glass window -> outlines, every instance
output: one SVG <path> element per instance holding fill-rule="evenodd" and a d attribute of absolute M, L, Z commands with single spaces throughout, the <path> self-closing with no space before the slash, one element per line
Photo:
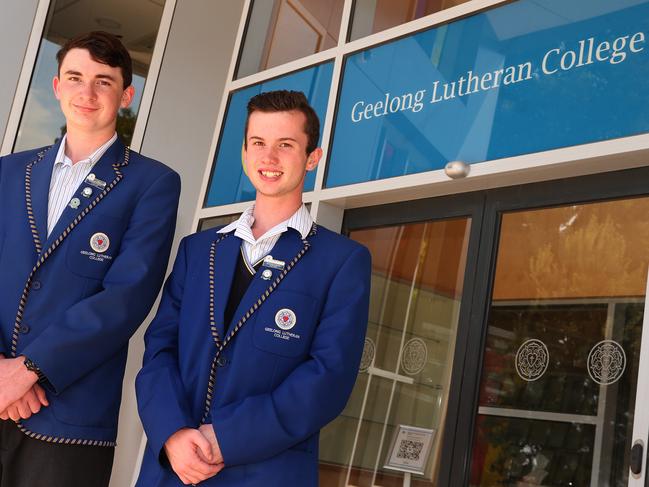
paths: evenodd
<path fill-rule="evenodd" d="M 239 78 L 337 46 L 344 0 L 259 0 L 253 2 L 246 31 L 243 47 L 239 61 L 236 77 Z"/>
<path fill-rule="evenodd" d="M 477 163 L 649 132 L 649 76 L 644 19 L 649 18 L 649 2 L 598 3 L 587 0 L 560 1 L 554 0 L 520 0 L 350 55 L 345 60 L 325 186 L 331 187 L 442 169 L 450 160 Z M 634 35 L 636 40 L 633 49 L 643 51 L 633 52 L 628 44 Z M 597 62 L 597 49 L 606 49 L 607 55 L 601 51 Z"/>
<path fill-rule="evenodd" d="M 204 230 L 221 226 L 225 226 L 239 218 L 240 214 L 234 214 L 232 215 L 228 215 L 208 218 L 200 219 L 198 227 L 198 231 Z"/>
<path fill-rule="evenodd" d="M 57 73 L 56 53 L 67 40 L 82 33 L 95 30 L 103 30 L 117 35 L 128 49 L 133 61 L 133 85 L 135 89 L 135 97 L 130 107 L 119 111 L 117 125 L 117 131 L 126 144 L 130 144 L 145 82 L 164 6 L 164 0 L 133 0 L 129 2 L 117 4 L 98 0 L 85 0 L 71 1 L 55 0 L 51 3 L 35 67 L 14 146 L 14 151 L 18 151 L 52 144 L 61 138 L 65 131 L 65 119 L 52 92 L 52 79 Z"/>
<path fill-rule="evenodd" d="M 320 446 L 320 486 L 325 487 L 352 486 L 363 487 L 388 487 L 404 485 L 404 474 L 383 468 L 387 460 L 396 426 L 404 425 L 434 430 L 431 453 L 425 460 L 425 475 L 413 477 L 411 485 L 418 487 L 433 487 L 437 478 L 462 292 L 470 225 L 468 218 L 446 220 L 353 231 L 349 236 L 369 247 L 372 257 L 372 280 L 370 310 L 367 336 L 359 373 L 351 398 L 342 414 L 322 430 Z"/>
<path fill-rule="evenodd" d="M 330 62 L 247 87 L 231 94 L 223 125 L 206 202 L 205 207 L 221 205 L 237 202 L 254 200 L 255 190 L 243 171 L 242 156 L 245 120 L 247 115 L 247 103 L 251 97 L 262 92 L 281 89 L 303 91 L 319 117 L 322 127 L 326 113 L 334 63 Z M 314 188 L 316 170 L 307 173 L 303 189 L 308 192 Z"/>
<path fill-rule="evenodd" d="M 355 0 L 350 37 L 350 41 L 414 20 L 468 1 L 469 0 Z"/>
<path fill-rule="evenodd" d="M 471 486 L 515 485 L 538 486 L 581 486 L 596 485 L 621 487 L 627 485 L 641 350 L 648 259 L 647 252 L 649 198 L 637 198 L 507 213 L 503 214 L 481 381 L 479 405 L 472 455 Z"/>

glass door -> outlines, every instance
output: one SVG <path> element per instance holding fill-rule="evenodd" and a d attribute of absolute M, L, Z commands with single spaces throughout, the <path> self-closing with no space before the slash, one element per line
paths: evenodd
<path fill-rule="evenodd" d="M 636 403 L 637 396 L 646 388 L 647 365 L 639 366 L 647 351 L 642 348 L 644 312 L 649 260 L 649 197 L 638 197 L 501 213 L 495 270 L 488 309 L 487 332 L 482 359 L 478 406 L 473 435 L 470 478 L 470 486 L 579 486 L 618 487 L 644 484 L 644 473 L 632 474 L 629 466 L 644 468 L 645 459 L 639 447 L 632 451 L 633 443 L 646 443 L 647 427 L 638 427 L 638 420 L 646 421 L 646 403 Z"/>
<path fill-rule="evenodd" d="M 320 486 L 325 487 L 399 487 L 406 486 L 429 487 L 439 484 L 440 472 L 450 467 L 444 456 L 451 451 L 444 446 L 451 441 L 459 390 L 450 384 L 457 382 L 456 374 L 461 373 L 463 357 L 455 351 L 466 333 L 467 313 L 469 309 L 473 277 L 465 271 L 475 263 L 480 224 L 476 209 L 481 210 L 482 200 L 464 197 L 461 206 L 452 198 L 348 211 L 345 226 L 350 237 L 366 245 L 372 254 L 372 282 L 369 321 L 364 351 L 355 388 L 343 413 L 320 433 Z M 451 435 L 445 430 L 450 423 Z M 435 218 L 441 212 L 446 218 Z"/>

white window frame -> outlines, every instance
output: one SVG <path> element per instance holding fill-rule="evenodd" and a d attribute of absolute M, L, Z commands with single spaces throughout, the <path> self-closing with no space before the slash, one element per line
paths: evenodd
<path fill-rule="evenodd" d="M 353 0 L 344 1 L 338 45 L 330 49 L 238 79 L 233 79 L 241 50 L 252 0 L 246 0 L 219 110 L 217 122 L 192 223 L 196 230 L 201 219 L 240 213 L 252 202 L 241 202 L 203 208 L 230 93 L 236 90 L 327 61 L 334 61 L 332 80 L 326 114 L 322 128 L 322 145 L 324 156 L 317 170 L 314 189 L 304 193 L 304 201 L 311 203 L 311 214 L 321 224 L 335 231 L 340 231 L 344 209 L 419 199 L 478 190 L 603 172 L 647 165 L 649 161 L 649 133 L 568 147 L 471 164 L 471 172 L 465 179 L 451 180 L 443 169 L 329 188 L 323 186 L 333 126 L 340 80 L 346 56 L 401 37 L 505 4 L 512 0 L 473 0 L 350 42 L 346 42 L 352 15 Z"/>

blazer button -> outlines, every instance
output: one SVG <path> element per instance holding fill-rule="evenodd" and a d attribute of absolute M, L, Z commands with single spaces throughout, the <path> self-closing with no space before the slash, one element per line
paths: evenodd
<path fill-rule="evenodd" d="M 33 290 L 37 290 L 41 289 L 42 284 L 41 283 L 39 280 L 34 280 L 31 285 L 31 287 Z"/>
<path fill-rule="evenodd" d="M 217 366 L 220 367 L 225 367 L 228 363 L 228 362 L 227 358 L 220 356 L 217 359 Z"/>
<path fill-rule="evenodd" d="M 25 324 L 21 324 L 19 327 L 19 331 L 21 334 L 25 334 L 29 333 L 30 329 L 29 325 Z"/>

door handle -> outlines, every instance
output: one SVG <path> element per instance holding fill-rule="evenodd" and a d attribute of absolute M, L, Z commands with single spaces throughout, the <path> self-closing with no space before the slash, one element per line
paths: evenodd
<path fill-rule="evenodd" d="M 631 472 L 635 475 L 640 475 L 642 471 L 643 449 L 643 444 L 641 441 L 637 441 L 631 448 L 630 457 L 630 468 Z"/>

